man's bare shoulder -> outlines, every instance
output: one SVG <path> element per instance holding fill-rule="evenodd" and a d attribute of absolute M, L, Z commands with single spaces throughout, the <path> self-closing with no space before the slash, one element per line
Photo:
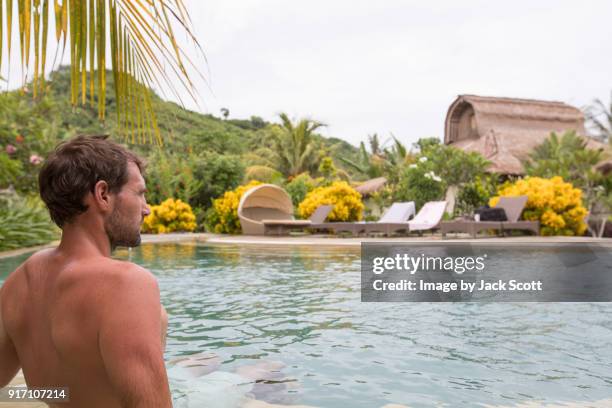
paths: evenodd
<path fill-rule="evenodd" d="M 110 299 L 120 297 L 126 295 L 133 295 L 138 292 L 142 294 L 146 293 L 152 296 L 159 296 L 159 288 L 156 278 L 151 272 L 139 265 L 129 262 L 106 258 L 104 261 L 93 263 L 96 265 L 90 266 L 89 270 L 95 270 L 93 279 L 97 282 L 96 289 L 99 293 L 107 295 L 106 297 Z"/>
<path fill-rule="evenodd" d="M 150 286 L 158 283 L 154 275 L 146 269 L 139 265 L 129 262 L 103 257 L 91 259 L 80 263 L 75 268 L 76 275 L 86 276 L 100 285 L 97 289 L 109 289 L 114 291 L 123 289 L 127 289 L 134 286 L 143 285 Z"/>

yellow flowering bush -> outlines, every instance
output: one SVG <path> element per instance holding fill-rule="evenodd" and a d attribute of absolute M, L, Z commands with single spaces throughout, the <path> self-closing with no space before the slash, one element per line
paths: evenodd
<path fill-rule="evenodd" d="M 194 231 L 196 227 L 196 218 L 190 205 L 179 199 L 168 198 L 159 205 L 155 205 L 151 207 L 151 213 L 145 217 L 142 228 L 144 232 L 153 233 L 166 233 L 178 231 Z"/>
<path fill-rule="evenodd" d="M 587 210 L 582 203 L 582 191 L 557 176 L 549 179 L 537 177 L 528 177 L 502 186 L 498 192 L 499 196 L 494 197 L 489 201 L 489 206 L 496 206 L 500 196 L 516 196 L 525 195 L 529 197 L 523 214 L 523 219 L 541 222 L 541 235 L 583 235 L 587 228 L 584 220 L 587 214 Z"/>
<path fill-rule="evenodd" d="M 239 203 L 242 196 L 246 191 L 255 186 L 262 184 L 262 181 L 254 180 L 247 184 L 238 187 L 234 190 L 225 192 L 223 196 L 214 200 L 211 208 L 207 211 L 206 218 L 206 225 L 208 230 L 212 232 L 234 234 L 241 232 L 241 227 L 237 212 Z"/>
<path fill-rule="evenodd" d="M 360 194 L 345 181 L 337 181 L 326 187 L 318 187 L 308 193 L 302 202 L 298 205 L 298 214 L 303 218 L 308 218 L 321 205 L 326 205 L 331 204 L 335 206 L 327 218 L 330 221 L 356 221 L 361 220 L 364 208 Z"/>

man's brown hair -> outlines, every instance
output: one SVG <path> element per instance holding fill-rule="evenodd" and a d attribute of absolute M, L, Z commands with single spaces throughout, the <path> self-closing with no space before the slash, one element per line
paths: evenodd
<path fill-rule="evenodd" d="M 97 135 L 95 136 L 80 136 L 59 144 L 46 160 L 39 174 L 39 186 L 40 196 L 47 206 L 53 221 L 61 228 L 67 223 L 71 222 L 76 216 L 86 211 L 87 207 L 83 202 L 86 194 L 93 191 L 97 182 L 102 180 L 107 182 L 111 193 L 118 193 L 127 181 L 128 175 L 127 167 L 129 161 L 135 163 L 142 173 L 144 169 L 144 163 L 140 158 L 120 145 L 107 139 L 108 135 Z"/>

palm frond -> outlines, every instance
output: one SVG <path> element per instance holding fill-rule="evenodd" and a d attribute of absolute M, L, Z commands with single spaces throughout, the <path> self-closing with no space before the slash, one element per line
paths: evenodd
<path fill-rule="evenodd" d="M 191 21 L 182 0 L 73 0 L 53 1 L 52 13 L 48 11 L 50 0 L 0 0 L 0 76 L 4 57 L 10 61 L 13 11 L 13 4 L 17 4 L 19 48 L 24 84 L 31 73 L 34 98 L 44 89 L 44 78 L 47 62 L 49 19 L 54 17 L 56 50 L 61 49 L 62 56 L 67 45 L 69 50 L 71 71 L 71 103 L 75 106 L 89 102 L 93 107 L 97 96 L 97 107 L 100 120 L 105 119 L 106 65 L 110 61 L 115 87 L 118 120 L 126 138 L 132 141 L 162 143 L 150 91 L 153 86 L 162 93 L 169 91 L 182 103 L 179 90 L 185 91 L 197 103 L 199 98 L 189 72 L 194 72 L 202 76 L 195 65 L 187 56 L 177 42 L 177 36 L 182 33 L 202 50 L 192 30 Z M 4 36 L 7 42 L 6 49 L 2 48 Z"/>

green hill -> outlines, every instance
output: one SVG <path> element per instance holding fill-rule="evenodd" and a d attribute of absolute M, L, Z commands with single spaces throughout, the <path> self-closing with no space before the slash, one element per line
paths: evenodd
<path fill-rule="evenodd" d="M 12 91 L 1 96 L 4 101 L 3 107 L 11 111 L 15 108 L 16 112 L 1 112 L 0 116 L 4 124 L 21 134 L 41 132 L 54 133 L 56 141 L 79 134 L 94 134 L 107 133 L 122 141 L 120 129 L 118 129 L 112 75 L 107 73 L 106 116 L 104 124 L 97 120 L 97 108 L 87 105 L 74 108 L 70 105 L 70 72 L 65 66 L 51 74 L 47 84 L 47 90 L 37 103 L 33 103 L 31 94 L 27 91 Z M 184 109 L 176 103 L 165 101 L 154 94 L 153 101 L 160 131 L 164 140 L 164 150 L 169 153 L 191 152 L 195 153 L 207 151 L 221 154 L 240 155 L 253 152 L 265 145 L 266 131 L 271 124 L 258 117 L 224 120 L 209 114 L 202 114 Z M 342 167 L 336 157 L 357 158 L 358 149 L 345 141 L 335 138 L 328 138 L 317 135 L 322 147 L 334 160 L 338 167 Z M 145 154 L 156 146 L 151 145 L 131 145 L 136 149 Z M 3 135 L 0 127 L 0 140 Z M 130 140 L 124 140 L 130 145 Z"/>

